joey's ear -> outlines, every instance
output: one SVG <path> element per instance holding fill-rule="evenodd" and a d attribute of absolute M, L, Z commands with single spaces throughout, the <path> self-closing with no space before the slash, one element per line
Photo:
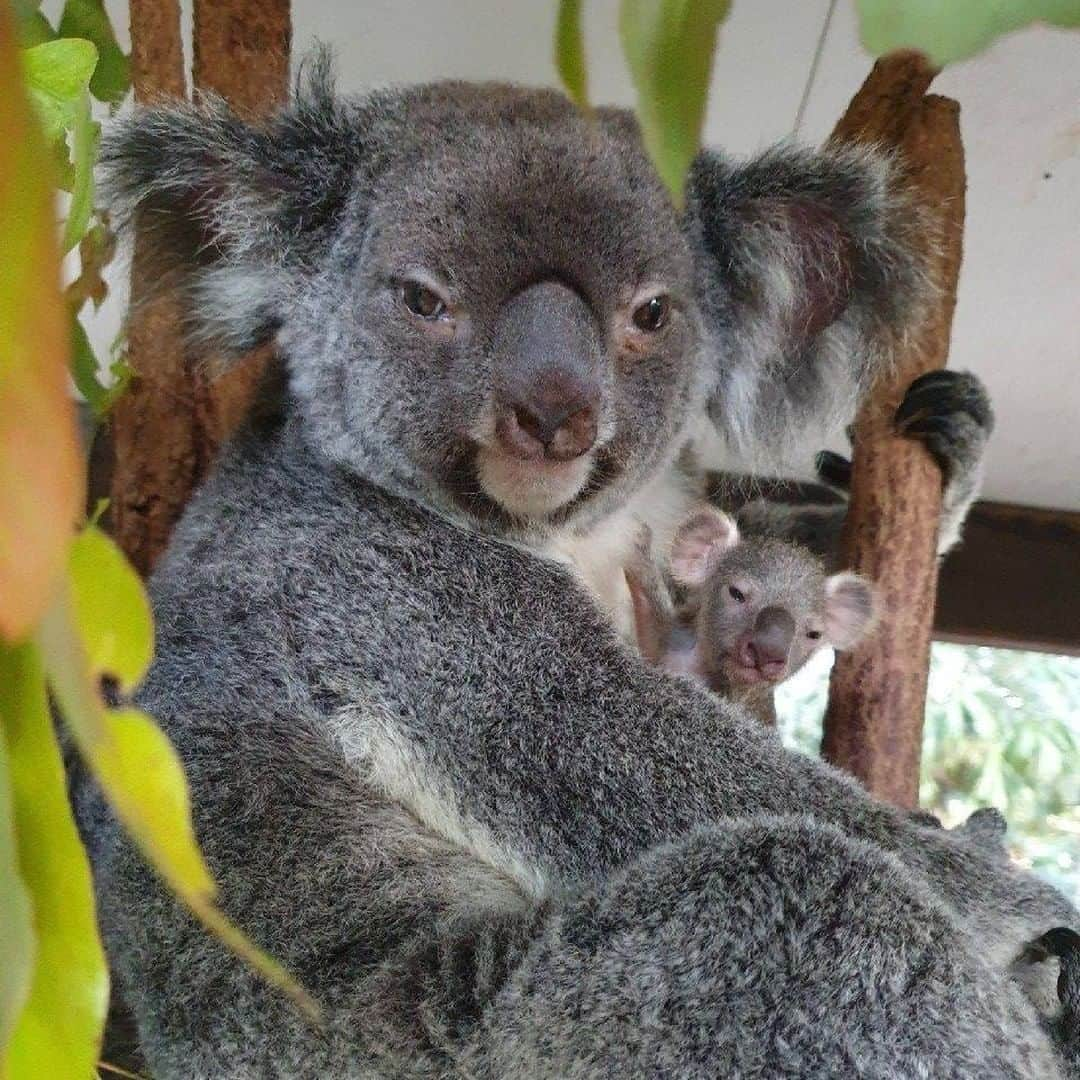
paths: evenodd
<path fill-rule="evenodd" d="M 243 351 L 270 337 L 293 276 L 316 258 L 351 191 L 365 145 L 360 110 L 335 98 L 328 56 L 320 52 L 299 79 L 292 104 L 259 124 L 238 118 L 219 97 L 203 96 L 198 103 L 140 107 L 114 125 L 102 143 L 101 164 L 104 190 L 120 226 L 139 223 L 140 236 L 163 288 L 179 287 L 187 292 L 191 332 L 232 351 Z"/>
<path fill-rule="evenodd" d="M 670 571 L 676 581 L 683 585 L 692 586 L 700 585 L 707 579 L 718 557 L 738 542 L 739 535 L 736 523 L 731 517 L 712 507 L 706 506 L 695 511 L 681 524 L 676 532 L 672 545 Z"/>
<path fill-rule="evenodd" d="M 745 453 L 759 453 L 768 445 L 786 452 L 811 428 L 851 419 L 858 395 L 888 362 L 890 347 L 918 321 L 931 291 L 923 266 L 928 245 L 923 216 L 906 190 L 897 161 L 871 150 L 833 146 L 816 152 L 783 145 L 737 167 L 709 150 L 698 155 L 688 182 L 687 222 L 717 366 L 709 411 L 718 428 Z"/>
<path fill-rule="evenodd" d="M 877 617 L 877 603 L 875 591 L 871 583 L 859 575 L 849 572 L 842 572 L 830 576 L 825 582 L 825 638 L 834 648 L 841 651 L 852 648 L 872 629 Z"/>

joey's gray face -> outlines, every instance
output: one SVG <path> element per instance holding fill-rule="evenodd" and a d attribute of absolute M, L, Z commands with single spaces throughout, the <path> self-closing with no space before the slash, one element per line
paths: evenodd
<path fill-rule="evenodd" d="M 819 560 L 806 550 L 784 542 L 755 539 L 736 544 L 717 559 L 706 586 L 699 617 L 699 632 L 705 652 L 724 679 L 735 685 L 777 684 L 797 672 L 822 645 L 829 644 L 825 572 Z"/>
<path fill-rule="evenodd" d="M 647 172 L 636 144 L 590 125 L 561 101 L 543 96 L 544 115 L 535 117 L 535 97 L 517 93 L 514 127 L 490 130 L 460 102 L 433 129 L 422 154 L 385 171 L 349 235 L 335 245 L 329 268 L 315 281 L 283 339 L 318 419 L 331 385 L 339 407 L 333 419 L 345 455 L 391 457 L 413 485 L 487 521 L 515 528 L 583 519 L 625 497 L 668 453 L 689 409 L 695 377 L 697 325 L 689 249 L 669 201 Z"/>

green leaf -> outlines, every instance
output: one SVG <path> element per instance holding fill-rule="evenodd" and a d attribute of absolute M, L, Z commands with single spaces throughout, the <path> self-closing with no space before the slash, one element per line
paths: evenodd
<path fill-rule="evenodd" d="M 17 685 L 11 670 L 17 650 L 0 645 L 0 960 L 0 1077 L 7 1077 L 7 1047 L 30 991 L 36 947 L 30 898 L 23 880 L 18 858 L 15 806 L 5 733 L 10 723 L 10 716 L 17 704 Z"/>
<path fill-rule="evenodd" d="M 16 25 L 16 37 L 19 47 L 25 49 L 53 39 L 56 33 L 47 19 L 40 11 L 40 0 L 15 0 L 13 7 Z"/>
<path fill-rule="evenodd" d="M 730 0 L 621 0 L 620 35 L 638 97 L 637 110 L 646 149 L 677 206 L 682 207 L 686 173 L 699 148 L 718 28 L 730 9 Z"/>
<path fill-rule="evenodd" d="M 1080 0 L 923 0 L 856 0 L 862 41 L 866 49 L 874 55 L 881 55 L 899 49 L 913 49 L 923 52 L 935 66 L 941 66 L 974 55 L 989 46 L 997 37 L 1036 22 L 1043 22 L 1062 27 L 1080 27 Z"/>
<path fill-rule="evenodd" d="M 90 90 L 97 99 L 109 104 L 118 104 L 126 94 L 130 85 L 129 59 L 120 48 L 102 0 L 67 0 L 59 23 L 59 32 L 62 37 L 87 39 L 95 45 L 99 54 L 99 60 L 89 84 Z"/>
<path fill-rule="evenodd" d="M 91 42 L 79 39 L 57 39 L 26 50 L 22 53 L 23 72 L 30 95 L 41 115 L 47 140 L 51 141 L 74 127 L 76 113 L 86 93 L 98 59 L 97 50 Z"/>
<path fill-rule="evenodd" d="M 106 674 L 116 679 L 124 692 L 131 692 L 144 677 L 153 655 L 153 635 L 150 605 L 141 581 L 113 540 L 94 525 L 83 530 L 71 547 L 69 561 L 73 616 L 94 679 Z"/>
<path fill-rule="evenodd" d="M 38 122 L 31 111 L 22 85 L 20 57 L 14 46 L 7 3 L 0 3 L 0 308 L 0 636 L 9 641 L 23 640 L 44 612 L 64 565 L 72 526 L 82 506 L 84 468 L 77 441 L 73 404 L 69 390 L 67 318 L 59 287 L 59 269 L 55 244 L 55 194 L 48 183 L 49 163 Z M 56 42 L 28 51 L 51 50 Z"/>
<path fill-rule="evenodd" d="M 98 380 L 98 363 L 77 313 L 71 312 L 71 337 L 72 341 L 71 364 L 72 377 L 78 391 L 86 400 L 96 417 L 102 416 L 101 404 L 108 391 Z"/>
<path fill-rule="evenodd" d="M 68 728 L 116 814 L 152 866 L 199 919 L 267 981 L 289 995 L 312 1019 L 319 1018 L 318 1006 L 277 962 L 260 950 L 231 923 L 214 904 L 215 886 L 195 841 L 186 778 L 172 746 L 150 717 L 136 709 L 106 710 L 97 691 L 88 655 L 99 655 L 102 644 L 100 627 L 91 627 L 85 646 L 73 626 L 73 618 L 81 631 L 86 629 L 86 615 L 111 612 L 112 605 L 100 595 L 68 601 L 61 592 L 44 617 L 37 638 L 44 658 L 50 686 Z M 81 566 L 101 571 L 103 580 L 113 580 L 112 556 L 96 539 L 104 535 L 94 528 L 86 530 L 77 544 L 91 535 Z M 125 627 L 117 634 L 117 655 L 138 636 Z M 73 558 L 73 577 L 80 561 Z M 80 603 L 88 605 L 76 616 Z"/>
<path fill-rule="evenodd" d="M 6 1063 L 11 1077 L 91 1077 L 97 1059 L 108 1003 L 108 975 L 103 951 L 98 938 L 90 870 L 68 804 L 65 776 L 46 699 L 44 675 L 34 646 L 27 644 L 0 654 L 0 680 L 4 733 L 9 757 L 21 873 L 32 899 L 37 948 L 30 993 L 9 1044 Z"/>
<path fill-rule="evenodd" d="M 587 78 L 582 23 L 582 0 L 560 0 L 557 16 L 555 48 L 555 63 L 560 78 L 569 96 L 580 107 L 586 110 L 589 106 Z"/>
<path fill-rule="evenodd" d="M 100 125 L 92 119 L 89 95 L 84 92 L 81 101 L 74 110 L 72 141 L 72 160 L 74 172 L 71 190 L 71 198 L 61 246 L 64 254 L 76 246 L 85 235 L 93 209 L 94 171 L 100 134 Z"/>

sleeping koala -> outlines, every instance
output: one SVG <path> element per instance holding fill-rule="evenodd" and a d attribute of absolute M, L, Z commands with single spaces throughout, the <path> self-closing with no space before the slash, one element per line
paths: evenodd
<path fill-rule="evenodd" d="M 826 765 L 789 753 L 737 703 L 646 665 L 551 550 L 566 541 L 600 552 L 620 521 L 650 522 L 675 458 L 703 424 L 761 454 L 849 409 L 923 310 L 920 221 L 897 165 L 864 151 L 778 149 L 741 165 L 705 150 L 691 170 L 685 213 L 674 210 L 627 112 L 601 109 L 586 119 L 554 91 L 447 83 L 338 99 L 318 62 L 290 106 L 256 126 L 214 101 L 139 109 L 117 123 L 102 152 L 117 217 L 137 220 L 188 311 L 193 335 L 238 350 L 273 339 L 282 358 L 259 409 L 192 500 L 150 585 L 156 620 L 156 658 L 135 700 L 157 718 L 177 749 L 191 785 L 194 826 L 228 913 L 323 1003 L 324 1025 L 316 1030 L 196 923 L 151 874 L 89 782 L 75 788 L 109 955 L 154 1077 L 534 1077 L 843 1075 L 1061 1077 L 1061 1058 L 1009 966 L 1024 944 L 1078 915 L 1052 887 L 949 833 L 914 823 Z"/>
<path fill-rule="evenodd" d="M 646 526 L 639 538 L 636 555 L 625 571 L 633 603 L 637 643 L 646 659 L 671 671 L 690 675 L 715 691 L 732 695 L 765 722 L 774 724 L 773 689 L 801 669 L 823 645 L 840 650 L 850 649 L 870 631 L 877 613 L 872 584 L 851 571 L 827 575 L 822 560 L 802 546 L 769 537 L 742 538 L 733 518 L 706 504 L 693 511 L 677 528 L 665 569 L 681 592 L 677 606 L 673 605 Z"/>

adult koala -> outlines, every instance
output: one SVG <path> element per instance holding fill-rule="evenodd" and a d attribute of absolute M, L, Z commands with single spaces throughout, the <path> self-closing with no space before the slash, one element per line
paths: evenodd
<path fill-rule="evenodd" d="M 788 753 L 735 705 L 643 664 L 563 564 L 542 554 L 560 536 L 597 537 L 666 471 L 703 406 L 725 433 L 753 444 L 849 402 L 886 355 L 876 342 L 903 331 L 920 288 L 910 247 L 917 221 L 881 162 L 843 152 L 778 151 L 739 169 L 706 152 L 693 168 L 686 218 L 678 219 L 642 152 L 631 117 L 606 110 L 586 120 L 555 92 L 445 83 L 338 102 L 320 69 L 289 110 L 256 129 L 214 104 L 136 112 L 104 149 L 115 190 L 158 235 L 158 248 L 190 295 L 195 331 L 241 349 L 276 334 L 288 381 L 233 443 L 189 508 L 153 581 L 158 656 L 137 701 L 159 719 L 181 753 L 193 790 L 196 829 L 232 918 L 293 971 L 326 1007 L 326 1026 L 316 1030 L 204 933 L 157 883 L 91 791 L 80 791 L 109 951 L 155 1077 L 534 1077 L 844 1075 L 1055 1077 L 1061 1069 L 1035 1008 L 1008 973 L 1024 942 L 1077 915 L 1053 890 L 963 837 L 915 824 L 824 765 Z"/>

